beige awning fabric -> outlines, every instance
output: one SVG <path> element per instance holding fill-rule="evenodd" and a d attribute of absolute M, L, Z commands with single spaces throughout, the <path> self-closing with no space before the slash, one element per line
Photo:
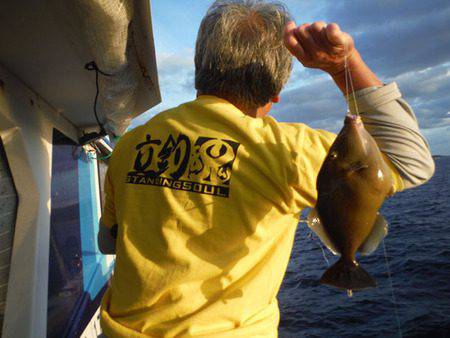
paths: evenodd
<path fill-rule="evenodd" d="M 93 111 L 93 103 L 96 91 L 95 80 L 95 72 L 89 72 L 84 67 L 86 63 L 94 61 L 102 72 L 111 76 L 99 75 L 99 98 L 97 108 L 100 120 L 108 132 L 119 135 L 125 131 L 132 119 L 160 102 L 160 98 L 151 20 L 150 2 L 146 0 L 61 0 L 28 1 L 3 1 L 0 5 L 0 63 L 17 76 L 80 130 L 91 128 L 97 126 Z"/>
<path fill-rule="evenodd" d="M 140 91 L 151 90 L 154 86 L 151 75 L 152 69 L 145 66 L 145 59 L 149 57 L 154 58 L 154 51 L 151 55 L 145 54 L 146 45 L 153 45 L 153 41 L 145 30 L 151 28 L 151 24 L 143 14 L 149 13 L 148 6 L 143 6 L 143 1 L 103 0 L 86 0 L 82 1 L 74 1 L 78 16 L 83 27 L 94 60 L 101 71 L 112 76 L 100 76 L 100 90 L 99 111 L 107 112 L 107 122 L 106 129 L 121 135 L 131 122 L 131 118 L 148 109 L 145 98 L 139 97 Z"/>

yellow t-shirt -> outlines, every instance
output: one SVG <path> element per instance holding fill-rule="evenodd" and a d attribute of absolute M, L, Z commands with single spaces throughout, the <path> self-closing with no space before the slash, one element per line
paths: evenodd
<path fill-rule="evenodd" d="M 316 177 L 335 135 L 325 131 L 311 129 L 303 124 L 278 122 L 271 117 L 255 118 L 247 116 L 229 102 L 213 96 L 201 96 L 196 100 L 159 114 L 145 124 L 126 134 L 117 145 L 110 162 L 105 185 L 106 197 L 103 220 L 108 227 L 118 223 L 117 254 L 112 284 L 102 300 L 101 319 L 103 330 L 108 337 L 276 337 L 279 318 L 277 295 L 289 260 L 300 211 L 316 204 Z M 401 182 L 397 174 L 396 183 L 400 188 Z"/>

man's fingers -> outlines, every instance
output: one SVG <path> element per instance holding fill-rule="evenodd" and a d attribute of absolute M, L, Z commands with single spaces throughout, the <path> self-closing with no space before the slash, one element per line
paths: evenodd
<path fill-rule="evenodd" d="M 284 31 L 285 36 L 289 34 L 292 30 L 296 28 L 296 25 L 294 21 L 289 21 L 286 25 Z"/>
<path fill-rule="evenodd" d="M 330 55 L 334 55 L 339 54 L 339 53 L 341 50 L 340 46 L 333 45 L 328 39 L 327 34 L 327 30 L 325 26 L 320 33 L 324 48 L 325 48 L 326 52 L 330 54 Z"/>
<path fill-rule="evenodd" d="M 323 39 L 322 31 L 326 28 L 327 24 L 326 23 L 322 21 L 317 21 L 319 22 L 315 22 L 307 28 L 308 31 L 313 38 L 315 43 L 322 49 L 326 47 L 325 45 L 325 41 L 327 41 Z"/>
<path fill-rule="evenodd" d="M 285 44 L 288 49 L 305 67 L 321 69 L 331 73 L 341 69 L 346 55 L 350 55 L 354 49 L 353 40 L 349 34 L 341 31 L 338 25 L 334 23 L 328 24 L 322 21 L 317 21 L 312 24 L 306 23 L 296 27 L 295 22 L 290 22 L 285 26 L 284 38 Z M 345 45 L 348 49 L 344 48 Z"/>
<path fill-rule="evenodd" d="M 295 22 L 291 21 L 286 26 L 284 32 L 284 39 L 285 45 L 290 52 L 296 57 L 300 60 L 303 60 L 306 56 L 305 52 L 301 44 L 297 38 L 295 34 L 296 26 Z"/>
<path fill-rule="evenodd" d="M 326 33 L 328 41 L 333 45 L 336 46 L 343 45 L 348 42 L 345 34 L 341 31 L 339 26 L 335 23 L 332 23 L 326 26 Z"/>
<path fill-rule="evenodd" d="M 311 26 L 307 23 L 303 24 L 296 29 L 295 30 L 295 35 L 304 49 L 306 55 L 310 58 L 315 55 L 316 55 L 319 50 L 320 47 L 315 43 L 314 39 L 310 33 L 309 32 L 308 27 Z"/>

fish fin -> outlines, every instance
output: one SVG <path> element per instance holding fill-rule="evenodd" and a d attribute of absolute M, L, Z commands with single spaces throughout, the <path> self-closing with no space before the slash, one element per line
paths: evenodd
<path fill-rule="evenodd" d="M 336 287 L 341 289 L 354 290 L 360 290 L 377 286 L 376 282 L 369 274 L 369 273 L 358 264 L 350 264 L 341 258 L 336 263 L 326 270 L 320 280 L 320 283 Z"/>
<path fill-rule="evenodd" d="M 358 250 L 362 255 L 368 255 L 374 252 L 377 248 L 381 242 L 386 236 L 388 232 L 388 223 L 382 215 L 378 213 L 373 227 L 370 233 L 366 239 L 361 245 Z"/>
<path fill-rule="evenodd" d="M 310 229 L 317 235 L 325 246 L 335 255 L 339 253 L 335 246 L 328 235 L 320 220 L 316 209 L 313 208 L 308 214 L 307 219 L 307 224 Z"/>

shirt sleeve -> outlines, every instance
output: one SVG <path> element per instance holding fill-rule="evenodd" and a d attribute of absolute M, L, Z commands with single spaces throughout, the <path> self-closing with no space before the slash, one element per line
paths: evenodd
<path fill-rule="evenodd" d="M 434 162 L 427 142 L 420 132 L 417 120 L 413 111 L 407 102 L 403 99 L 396 83 L 392 83 L 379 87 L 372 87 L 359 90 L 349 98 L 349 107 L 352 112 L 358 111 L 364 123 L 366 129 L 376 141 L 380 149 L 388 159 L 392 169 L 400 174 L 405 189 L 417 186 L 424 183 L 431 178 L 434 172 Z"/>

